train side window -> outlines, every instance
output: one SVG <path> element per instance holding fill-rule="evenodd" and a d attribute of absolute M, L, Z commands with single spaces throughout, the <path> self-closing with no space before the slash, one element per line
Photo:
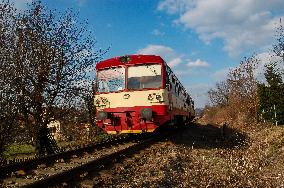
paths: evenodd
<path fill-rule="evenodd" d="M 178 95 L 182 94 L 181 93 L 181 87 L 179 85 L 178 90 Z"/>
<path fill-rule="evenodd" d="M 190 100 L 188 96 L 186 99 L 186 102 L 189 106 L 190 104 Z"/>
<path fill-rule="evenodd" d="M 171 91 L 172 89 L 172 84 L 170 83 L 167 85 L 168 91 Z"/>
<path fill-rule="evenodd" d="M 178 93 L 178 85 L 176 83 L 175 88 L 175 93 Z"/>
<path fill-rule="evenodd" d="M 175 84 L 175 80 L 174 76 L 170 77 L 172 78 L 172 83 Z"/>
<path fill-rule="evenodd" d="M 170 68 L 167 66 L 165 66 L 166 70 L 166 73 L 167 71 L 168 75 L 171 75 L 171 71 L 172 72 Z"/>
<path fill-rule="evenodd" d="M 169 85 L 170 83 L 170 74 L 167 68 L 168 67 L 165 67 L 165 71 L 164 76 L 165 74 L 165 79 L 166 85 Z"/>

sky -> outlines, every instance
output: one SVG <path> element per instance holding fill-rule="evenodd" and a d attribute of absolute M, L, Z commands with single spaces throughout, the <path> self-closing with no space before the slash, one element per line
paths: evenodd
<path fill-rule="evenodd" d="M 215 85 L 216 83 L 225 79 L 227 74 L 230 69 L 237 66 L 244 57 L 254 54 L 263 60 L 267 59 L 273 43 L 275 43 L 275 31 L 279 24 L 281 16 L 284 21 L 284 0 L 238 0 L 55 0 L 42 0 L 43 4 L 50 9 L 63 12 L 69 8 L 71 8 L 78 13 L 78 21 L 87 21 L 89 30 L 93 31 L 97 44 L 96 49 L 109 49 L 103 59 L 130 54 L 149 54 L 160 55 L 172 68 L 174 72 L 195 101 L 195 106 L 200 108 L 208 103 L 207 91 Z M 27 8 L 26 4 L 33 0 L 14 0 L 15 5 L 18 9 L 23 10 Z"/>

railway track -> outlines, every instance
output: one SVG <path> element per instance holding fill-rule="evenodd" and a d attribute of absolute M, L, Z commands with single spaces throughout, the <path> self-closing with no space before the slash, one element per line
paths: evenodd
<path fill-rule="evenodd" d="M 60 153 L 52 155 L 37 158 L 7 165 L 0 167 L 0 186 L 6 187 L 10 187 L 29 186 L 33 187 L 33 183 L 37 186 L 36 182 L 43 182 L 43 184 L 50 184 L 47 182 L 50 179 L 55 182 L 57 182 L 53 179 L 59 176 L 59 179 L 65 180 L 64 176 L 75 177 L 75 173 L 79 173 L 85 168 L 89 168 L 88 165 L 94 165 L 95 163 L 102 164 L 102 161 L 108 160 L 108 154 L 111 159 L 111 153 L 125 149 L 140 142 L 139 140 L 147 139 L 147 135 L 138 135 L 134 136 L 123 137 L 100 143 Z M 103 158 L 104 155 L 106 159 L 99 159 L 102 157 Z M 66 174 L 68 175 L 61 175 Z"/>
<path fill-rule="evenodd" d="M 144 149 L 158 140 L 158 138 L 149 138 L 146 140 L 137 142 L 104 155 L 98 158 L 81 165 L 59 173 L 53 175 L 41 180 L 32 183 L 24 186 L 22 186 L 28 188 L 39 187 L 44 186 L 51 187 L 60 186 L 58 187 L 65 186 L 80 187 L 80 182 L 85 180 L 84 178 L 91 174 L 98 172 L 106 167 L 115 163 L 119 163 L 122 160 Z"/>

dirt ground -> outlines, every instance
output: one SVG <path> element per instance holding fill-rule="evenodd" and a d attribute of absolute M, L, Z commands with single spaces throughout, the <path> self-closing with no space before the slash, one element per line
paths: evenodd
<path fill-rule="evenodd" d="M 121 163 L 111 167 L 111 169 L 100 172 L 100 175 L 92 179 L 93 184 L 97 187 L 284 187 L 284 127 L 278 126 L 269 127 L 257 126 L 246 131 L 241 132 L 227 128 L 224 130 L 215 126 L 202 124 L 195 124 L 188 127 L 177 135 L 162 142 L 157 143 Z"/>

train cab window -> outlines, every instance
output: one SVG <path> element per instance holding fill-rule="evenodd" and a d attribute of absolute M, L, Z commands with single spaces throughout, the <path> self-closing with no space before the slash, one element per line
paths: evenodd
<path fill-rule="evenodd" d="M 98 71 L 97 76 L 97 88 L 98 92 L 113 92 L 123 90 L 125 87 L 125 68 L 121 67 L 116 67 L 118 68 L 112 68 L 104 70 Z"/>
<path fill-rule="evenodd" d="M 162 65 L 156 64 L 152 64 L 148 65 L 144 65 L 134 66 L 128 67 L 128 84 L 127 88 L 131 90 L 137 89 L 152 88 L 161 88 L 162 86 L 161 66 Z"/>

